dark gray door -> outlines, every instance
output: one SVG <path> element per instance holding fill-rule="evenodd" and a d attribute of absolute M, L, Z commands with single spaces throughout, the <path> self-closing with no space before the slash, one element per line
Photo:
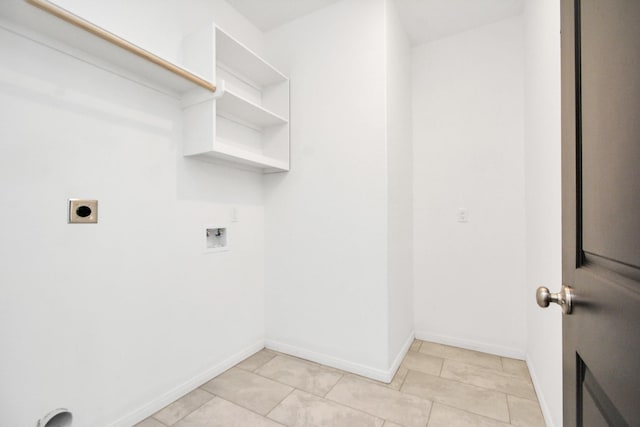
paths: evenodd
<path fill-rule="evenodd" d="M 640 0 L 562 0 L 562 91 L 563 189 L 563 282 L 572 287 L 575 297 L 573 313 L 563 316 L 564 426 L 640 426 Z"/>

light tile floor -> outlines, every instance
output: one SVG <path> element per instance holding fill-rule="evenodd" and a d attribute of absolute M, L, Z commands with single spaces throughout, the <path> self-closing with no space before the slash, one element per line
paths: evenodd
<path fill-rule="evenodd" d="M 449 346 L 415 340 L 392 382 L 387 384 L 265 349 L 259 352 L 143 421 L 136 427 L 267 427 L 271 426 L 310 427 L 318 426 L 337 427 L 495 427 L 504 426 L 541 427 L 545 425 L 525 362 Z"/>

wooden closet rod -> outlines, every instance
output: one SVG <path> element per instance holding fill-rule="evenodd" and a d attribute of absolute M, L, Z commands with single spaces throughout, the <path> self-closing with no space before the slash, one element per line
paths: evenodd
<path fill-rule="evenodd" d="M 216 85 L 184 69 L 127 41 L 84 19 L 46 0 L 26 0 L 27 2 L 96 36 L 131 53 L 140 57 L 161 67 L 170 72 L 190 81 L 195 84 L 212 92 L 216 91 Z"/>

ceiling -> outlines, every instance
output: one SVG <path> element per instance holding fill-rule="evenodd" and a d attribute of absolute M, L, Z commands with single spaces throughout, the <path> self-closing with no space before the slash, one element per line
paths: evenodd
<path fill-rule="evenodd" d="M 400 17 L 413 45 L 417 45 L 456 34 L 473 28 L 489 24 L 520 13 L 523 7 L 523 0 L 396 0 Z"/>
<path fill-rule="evenodd" d="M 257 27 L 264 32 L 268 31 L 272 29 L 334 3 L 339 0 L 227 0 L 231 5 Z"/>
<path fill-rule="evenodd" d="M 396 0 L 400 17 L 413 45 L 417 45 L 448 36 L 497 21 L 520 13 L 523 7 L 524 0 Z M 340 0 L 227 0 L 232 6 L 251 21 L 258 28 L 265 32 L 334 3 Z"/>

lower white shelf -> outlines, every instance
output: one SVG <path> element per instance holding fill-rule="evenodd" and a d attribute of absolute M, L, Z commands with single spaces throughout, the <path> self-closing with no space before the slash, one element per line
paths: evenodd
<path fill-rule="evenodd" d="M 257 128 L 263 128 L 276 125 L 281 125 L 289 122 L 280 116 L 258 105 L 227 89 L 222 84 L 221 94 L 216 94 L 217 104 L 217 110 L 218 114 L 225 114 L 233 118 L 237 118 L 248 124 Z"/>
<path fill-rule="evenodd" d="M 203 153 L 192 155 L 189 157 L 200 157 L 202 156 L 227 160 L 257 168 L 262 169 L 266 172 L 284 172 L 289 171 L 289 167 L 288 162 L 283 161 L 244 149 L 217 140 L 211 150 Z"/>

